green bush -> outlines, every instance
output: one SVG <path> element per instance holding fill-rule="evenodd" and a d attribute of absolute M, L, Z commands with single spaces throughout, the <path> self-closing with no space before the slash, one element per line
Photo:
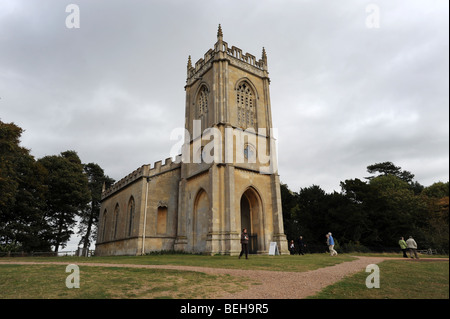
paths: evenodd
<path fill-rule="evenodd" d="M 340 249 L 345 253 L 360 252 L 366 253 L 370 252 L 370 249 L 367 247 L 361 244 L 360 243 L 359 241 L 353 242 L 354 241 L 349 241 L 349 242 L 342 245 L 341 245 Z"/>

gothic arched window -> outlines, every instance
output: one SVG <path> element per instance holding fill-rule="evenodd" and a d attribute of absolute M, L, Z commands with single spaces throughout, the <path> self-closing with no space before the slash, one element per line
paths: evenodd
<path fill-rule="evenodd" d="M 237 100 L 236 98 L 237 105 L 237 109 L 238 125 L 245 129 L 249 127 L 255 128 L 256 122 L 256 113 L 255 102 L 254 98 L 255 96 L 250 86 L 247 82 L 242 82 L 237 88 Z"/>
<path fill-rule="evenodd" d="M 197 101 L 197 108 L 199 118 L 202 115 L 206 114 L 208 111 L 208 88 L 204 85 L 203 85 L 198 94 Z"/>
<path fill-rule="evenodd" d="M 208 99 L 209 91 L 206 85 L 202 85 L 197 95 L 196 105 L 197 109 L 197 119 L 201 121 L 201 129 L 202 131 L 207 128 L 207 123 L 208 103 Z"/>
<path fill-rule="evenodd" d="M 103 215 L 103 226 L 102 233 L 101 237 L 102 241 L 106 241 L 106 230 L 107 224 L 106 226 L 107 218 L 107 211 L 105 208 Z"/>
<path fill-rule="evenodd" d="M 132 228 L 134 216 L 135 210 L 135 202 L 133 197 L 131 197 L 129 201 L 128 208 L 128 215 L 129 213 L 128 220 L 128 236 L 131 236 L 132 232 Z"/>
<path fill-rule="evenodd" d="M 116 204 L 116 206 L 114 212 L 114 223 L 113 234 L 112 239 L 116 239 L 117 235 L 118 226 L 119 220 L 119 214 L 120 210 L 119 208 L 119 204 Z"/>

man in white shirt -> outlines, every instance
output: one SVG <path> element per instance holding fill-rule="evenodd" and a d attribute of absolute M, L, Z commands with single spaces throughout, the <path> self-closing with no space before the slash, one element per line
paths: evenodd
<path fill-rule="evenodd" d="M 419 259 L 418 255 L 417 254 L 417 244 L 411 235 L 407 241 L 406 242 L 407 247 L 409 250 L 410 257 L 413 258 L 412 254 L 414 254 L 415 258 L 418 259 Z"/>

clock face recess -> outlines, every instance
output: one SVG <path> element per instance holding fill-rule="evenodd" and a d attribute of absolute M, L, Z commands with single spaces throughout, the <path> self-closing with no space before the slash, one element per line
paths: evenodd
<path fill-rule="evenodd" d="M 256 153 L 254 148 L 250 145 L 247 144 L 244 149 L 244 155 L 247 160 L 254 160 L 255 158 Z"/>

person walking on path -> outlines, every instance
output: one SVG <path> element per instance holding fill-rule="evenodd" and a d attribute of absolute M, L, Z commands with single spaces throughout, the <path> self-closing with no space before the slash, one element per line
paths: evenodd
<path fill-rule="evenodd" d="M 403 253 L 403 257 L 406 258 L 408 258 L 407 253 L 406 255 L 407 249 L 407 245 L 404 239 L 404 237 L 400 237 L 400 239 L 398 243 Z"/>
<path fill-rule="evenodd" d="M 336 250 L 334 250 L 334 246 L 335 244 L 334 239 L 331 232 L 330 231 L 327 235 L 326 233 L 327 240 L 327 244 L 330 252 L 330 256 L 337 256 L 338 254 Z"/>
<path fill-rule="evenodd" d="M 249 237 L 247 231 L 248 230 L 244 228 L 241 235 L 241 241 L 240 239 L 241 245 L 241 251 L 239 256 L 239 260 L 245 252 L 246 259 L 248 259 L 248 245 Z"/>
<path fill-rule="evenodd" d="M 417 254 L 417 244 L 411 235 L 409 238 L 406 242 L 407 247 L 409 250 L 410 257 L 413 258 L 412 254 L 413 255 L 414 253 L 415 258 L 418 259 L 419 259 L 418 255 Z"/>
<path fill-rule="evenodd" d="M 306 245 L 303 240 L 303 238 L 304 237 L 300 236 L 297 243 L 298 243 L 298 254 L 300 255 L 304 255 L 304 250 L 303 250 L 306 246 Z"/>

